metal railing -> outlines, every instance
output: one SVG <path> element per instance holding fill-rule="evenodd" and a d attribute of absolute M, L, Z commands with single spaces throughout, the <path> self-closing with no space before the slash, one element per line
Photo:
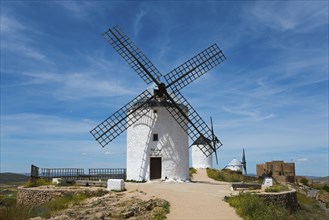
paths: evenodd
<path fill-rule="evenodd" d="M 50 180 L 53 178 L 60 178 L 72 180 L 76 180 L 83 176 L 84 176 L 84 169 L 80 168 L 41 168 L 40 178 L 41 177 Z"/>
<path fill-rule="evenodd" d="M 126 169 L 124 168 L 91 168 L 88 170 L 88 174 L 85 174 L 83 168 L 40 168 L 34 165 L 31 165 L 31 180 L 35 180 L 39 178 L 47 179 L 48 180 L 52 180 L 52 178 L 60 178 L 68 180 L 104 180 L 102 181 L 109 179 L 126 179 Z M 41 170 L 41 172 L 38 171 Z"/>
<path fill-rule="evenodd" d="M 97 180 L 102 179 L 100 180 L 115 179 L 126 179 L 126 169 L 122 168 L 92 168 L 94 169 L 89 169 L 89 172 L 90 180 Z"/>

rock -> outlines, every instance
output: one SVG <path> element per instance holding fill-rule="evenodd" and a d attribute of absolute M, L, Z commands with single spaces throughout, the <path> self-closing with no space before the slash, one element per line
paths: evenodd
<path fill-rule="evenodd" d="M 163 205 L 167 202 L 160 199 L 151 199 L 147 201 L 144 201 L 138 198 L 127 198 L 121 195 L 121 200 L 120 198 L 118 202 L 118 196 L 112 196 L 117 194 L 112 192 L 112 194 L 97 198 L 93 198 L 89 199 L 84 203 L 78 206 L 74 206 L 69 210 L 65 210 L 61 211 L 60 215 L 69 215 L 73 219 L 121 219 L 125 218 L 142 219 L 153 219 L 156 214 L 160 212 L 164 213 L 167 212 L 163 209 Z"/>
<path fill-rule="evenodd" d="M 73 219 L 66 215 L 61 215 L 57 216 L 49 219 L 54 220 L 69 220 Z"/>

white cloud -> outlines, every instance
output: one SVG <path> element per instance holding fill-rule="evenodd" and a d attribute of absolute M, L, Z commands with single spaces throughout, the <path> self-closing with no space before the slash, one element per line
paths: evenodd
<path fill-rule="evenodd" d="M 78 98 L 87 97 L 97 97 L 106 96 L 104 97 L 113 96 L 118 96 L 130 94 L 138 94 L 133 92 L 131 88 L 128 88 L 120 84 L 114 80 L 110 81 L 106 81 L 99 79 L 90 75 L 79 73 L 69 73 L 71 74 L 66 74 L 61 82 L 63 87 L 57 91 L 56 96 L 60 99 L 69 99 L 73 98 L 74 100 L 77 96 L 75 95 L 79 93 Z"/>
<path fill-rule="evenodd" d="M 241 108 L 237 108 L 233 109 L 225 106 L 222 106 L 222 109 L 227 112 L 232 114 L 246 116 L 246 118 L 250 121 L 261 121 L 275 117 L 274 116 L 274 114 L 263 115 L 258 112 L 254 110 L 247 110 L 245 107 Z"/>
<path fill-rule="evenodd" d="M 142 23 L 141 22 L 142 18 L 146 15 L 146 12 L 144 10 L 140 10 L 138 14 L 135 16 L 134 27 L 134 35 L 137 36 L 139 32 L 142 27 Z"/>
<path fill-rule="evenodd" d="M 32 35 L 36 34 L 39 32 L 26 25 L 12 16 L 9 16 L 5 13 L 1 15 L 1 48 L 3 51 L 3 55 L 6 55 L 8 52 L 16 54 L 16 56 L 24 56 L 32 59 L 36 61 L 46 61 L 46 55 L 41 51 L 33 46 L 34 42 Z"/>
<path fill-rule="evenodd" d="M 19 22 L 14 18 L 10 16 L 9 17 L 6 13 L 2 13 L 0 17 L 0 25 L 1 33 L 4 34 L 13 34 L 18 32 L 22 30 L 26 30 L 27 28 L 26 26 Z"/>
<path fill-rule="evenodd" d="M 311 161 L 307 158 L 298 158 L 297 157 L 296 162 L 300 164 L 308 163 Z"/>
<path fill-rule="evenodd" d="M 328 23 L 327 15 L 328 11 L 328 4 L 325 2 L 316 2 L 318 3 L 303 1 L 305 2 L 293 1 L 289 1 L 283 2 L 281 1 L 267 2 L 257 1 L 251 11 L 253 15 L 259 22 L 259 23 L 272 29 L 278 31 L 287 31 L 294 30 L 298 29 L 298 31 L 307 32 L 317 27 Z M 255 28 L 260 28 L 257 24 Z"/>
<path fill-rule="evenodd" d="M 88 14 L 92 12 L 94 7 L 95 7 L 94 2 L 84 1 L 57 1 L 55 2 L 73 15 L 79 18 L 85 18 Z"/>
<path fill-rule="evenodd" d="M 36 86 L 39 85 L 47 85 L 47 91 L 51 94 L 56 98 L 60 100 L 74 99 L 78 99 L 92 97 L 109 97 L 125 95 L 135 95 L 139 92 L 134 88 L 130 88 L 129 86 L 117 81 L 116 79 L 108 80 L 103 80 L 103 77 L 101 75 L 88 72 L 73 73 L 63 73 L 41 72 L 25 72 L 21 73 L 15 73 L 25 77 L 24 83 L 25 86 L 32 85 Z M 19 84 L 17 85 L 22 86 L 23 84 Z"/>
<path fill-rule="evenodd" d="M 1 134 L 2 138 L 21 137 L 29 138 L 33 138 L 40 137 L 41 140 L 45 136 L 51 136 L 54 138 L 60 138 L 73 136 L 78 135 L 87 134 L 93 127 L 96 123 L 93 122 L 88 119 L 79 119 L 75 120 L 71 119 L 66 119 L 62 117 L 50 115 L 25 113 L 20 114 L 2 115 L 1 118 Z"/>
<path fill-rule="evenodd" d="M 46 55 L 44 54 L 39 50 L 34 48 L 27 44 L 22 41 L 12 39 L 10 40 L 4 40 L 3 44 L 1 46 L 2 49 L 9 52 L 17 54 L 19 56 L 23 55 L 24 56 L 32 59 L 38 61 L 46 61 Z"/>

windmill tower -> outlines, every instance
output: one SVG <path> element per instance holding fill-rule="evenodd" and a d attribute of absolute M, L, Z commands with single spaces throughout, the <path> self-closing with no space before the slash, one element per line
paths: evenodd
<path fill-rule="evenodd" d="M 213 166 L 213 155 L 206 156 L 201 150 L 203 148 L 210 148 L 212 147 L 207 144 L 213 142 L 211 141 L 219 142 L 218 138 L 217 140 L 216 138 L 213 131 L 213 127 L 212 118 L 210 118 L 211 124 L 212 139 L 207 141 L 200 137 L 192 144 L 192 167 L 197 169 L 201 168 L 212 168 Z M 216 150 L 215 152 L 216 160 L 216 161 L 218 165 L 218 160 Z"/>
<path fill-rule="evenodd" d="M 201 151 L 199 147 L 208 148 L 206 147 L 210 148 L 210 147 L 207 142 L 202 139 L 203 138 L 198 138 L 192 145 L 192 153 L 191 151 L 192 157 L 192 167 L 196 169 L 212 168 L 213 166 L 213 155 L 209 155 L 208 157 Z"/>
<path fill-rule="evenodd" d="M 144 91 L 131 101 L 90 131 L 93 136 L 100 144 L 103 147 L 112 141 L 127 129 L 127 179 L 137 180 L 166 179 L 187 180 L 189 175 L 188 170 L 188 141 L 190 137 L 192 144 L 199 138 L 208 145 L 199 145 L 199 148 L 206 157 L 212 155 L 222 145 L 212 131 L 181 93 L 180 90 L 219 64 L 227 59 L 216 44 L 209 47 L 162 77 L 164 81 L 160 81 L 162 75 L 157 69 L 117 25 L 104 33 L 103 36 L 112 46 L 126 61 L 141 78 L 148 84 L 155 84 L 152 88 Z"/>
<path fill-rule="evenodd" d="M 242 161 L 240 161 L 235 158 L 228 164 L 223 168 L 225 169 L 229 169 L 233 171 L 239 171 L 243 173 L 244 175 L 248 175 L 247 174 L 246 162 L 245 151 L 243 147 Z"/>
<path fill-rule="evenodd" d="M 189 166 L 188 135 L 181 127 L 171 115 L 166 108 L 175 108 L 169 105 L 171 103 L 165 102 L 158 105 L 151 102 L 150 105 L 142 109 L 149 112 L 127 129 L 127 179 L 140 180 L 162 179 L 187 180 L 189 179 Z M 186 121 L 184 126 L 188 126 Z M 185 107 L 185 113 L 187 113 Z"/>

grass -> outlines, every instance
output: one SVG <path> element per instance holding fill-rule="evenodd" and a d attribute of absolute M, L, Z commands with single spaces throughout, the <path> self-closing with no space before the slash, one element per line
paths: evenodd
<path fill-rule="evenodd" d="M 265 192 L 280 192 L 287 191 L 289 190 L 288 186 L 285 186 L 278 184 L 271 186 L 265 189 Z"/>
<path fill-rule="evenodd" d="M 57 198 L 49 202 L 39 206 L 25 206 L 13 204 L 6 206 L 2 206 L 0 209 L 0 214 L 1 218 L 11 220 L 18 220 L 31 218 L 39 216 L 43 218 L 50 218 L 52 214 L 53 214 L 57 211 L 68 208 L 70 204 L 75 205 L 79 204 L 80 203 L 86 199 L 90 197 L 89 196 L 85 194 L 76 194 L 74 195 L 70 193 L 67 194 L 62 197 L 58 198 Z"/>
<path fill-rule="evenodd" d="M 285 215 L 286 216 L 288 211 L 284 208 L 282 206 L 270 207 L 275 205 L 267 206 L 265 200 L 262 198 L 254 194 L 246 193 L 242 193 L 237 196 L 226 198 L 226 200 L 231 206 L 235 208 L 238 215 L 247 220 L 253 220 L 276 219 L 283 219 Z"/>
<path fill-rule="evenodd" d="M 300 179 L 300 183 L 301 183 L 307 186 L 309 185 L 309 182 L 307 178 L 304 177 Z"/>
<path fill-rule="evenodd" d="M 37 216 L 40 216 L 46 218 L 50 218 L 52 214 L 53 214 L 57 211 L 65 209 L 69 207 L 69 205 L 77 205 L 79 204 L 86 199 L 90 197 L 89 195 L 83 194 L 73 194 L 69 193 L 63 196 L 64 197 L 57 198 L 37 208 L 36 210 L 40 210 L 40 213 L 37 213 Z"/>
<path fill-rule="evenodd" d="M 225 201 L 235 208 L 238 215 L 244 219 L 249 220 L 265 220 L 269 219 L 278 220 L 322 220 L 329 219 L 327 213 L 320 208 L 317 201 L 302 194 L 297 194 L 299 205 L 299 209 L 294 213 L 292 213 L 281 204 L 279 203 L 267 203 L 263 198 L 256 195 L 257 194 L 244 193 L 240 193 L 239 195 L 231 197 L 225 197 Z"/>
<path fill-rule="evenodd" d="M 31 180 L 29 181 L 24 184 L 23 187 L 27 188 L 31 187 L 35 187 L 47 185 L 53 185 L 51 181 L 43 179 L 38 179 L 33 181 Z"/>
<path fill-rule="evenodd" d="M 328 208 L 329 208 L 329 192 L 325 190 L 320 190 L 318 194 L 318 196 L 321 200 L 321 201 L 325 203 L 325 207 Z"/>
<path fill-rule="evenodd" d="M 155 207 L 154 210 L 156 213 L 153 219 L 154 220 L 161 220 L 166 219 L 166 213 L 167 215 L 170 211 L 170 203 L 166 201 L 165 201 L 162 207 Z"/>
<path fill-rule="evenodd" d="M 259 178 L 250 176 L 243 176 L 241 172 L 237 172 L 227 169 L 220 170 L 212 169 L 208 169 L 207 167 L 207 173 L 208 177 L 218 181 L 233 182 L 259 182 L 261 181 Z"/>
<path fill-rule="evenodd" d="M 191 167 L 190 169 L 189 167 L 189 174 L 190 180 L 192 177 L 194 176 L 192 175 L 197 173 L 197 170 L 195 168 Z"/>
<path fill-rule="evenodd" d="M 20 185 L 2 185 L 1 183 L 0 188 L 0 208 L 2 207 L 6 207 L 13 206 L 16 204 L 17 191 L 17 187 Z"/>
<path fill-rule="evenodd" d="M 14 197 L 12 202 L 8 203 L 1 203 L 0 208 L 0 219 L 9 220 L 20 220 L 27 219 L 39 216 L 43 218 L 49 218 L 55 213 L 60 210 L 66 209 L 71 205 L 77 205 L 79 204 L 88 198 L 95 196 L 98 197 L 103 196 L 108 191 L 103 190 L 99 190 L 94 193 L 82 193 L 78 194 L 68 193 L 63 196 L 50 201 L 42 205 L 36 206 L 32 206 L 34 205 L 28 206 L 16 205 L 16 198 Z"/>

